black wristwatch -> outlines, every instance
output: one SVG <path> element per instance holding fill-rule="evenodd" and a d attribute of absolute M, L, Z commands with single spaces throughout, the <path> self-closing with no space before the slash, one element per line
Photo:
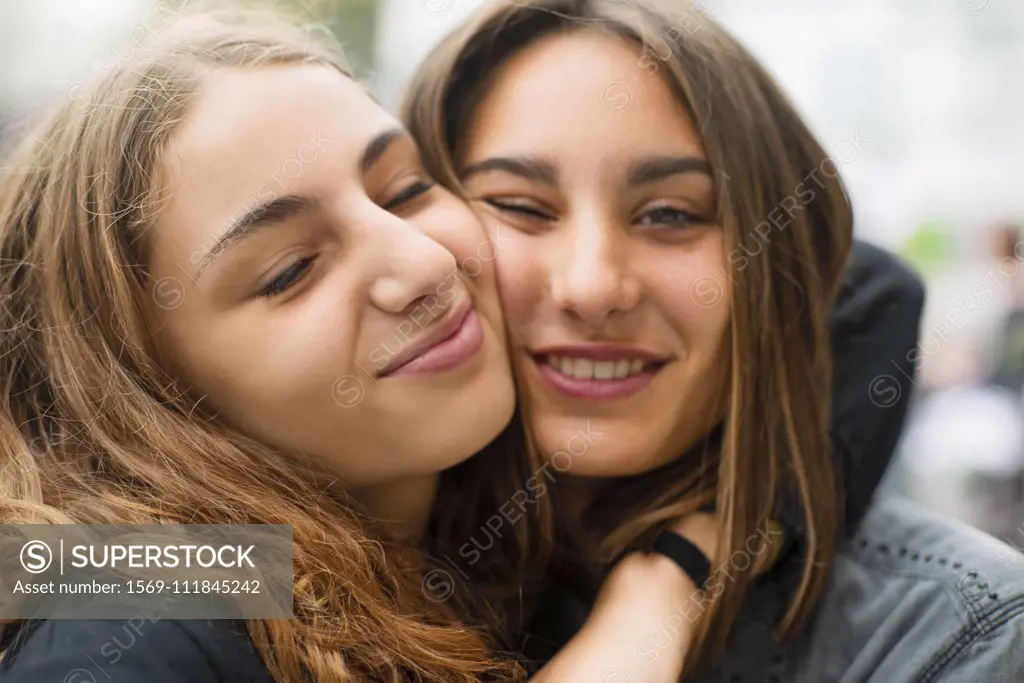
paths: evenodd
<path fill-rule="evenodd" d="M 669 558 L 702 590 L 710 577 L 711 569 L 710 559 L 694 544 L 684 537 L 667 529 L 660 532 L 649 552 L 659 554 Z M 629 554 L 645 550 L 639 547 L 628 547 L 619 554 L 608 566 L 606 573 L 610 573 L 622 558 Z"/>

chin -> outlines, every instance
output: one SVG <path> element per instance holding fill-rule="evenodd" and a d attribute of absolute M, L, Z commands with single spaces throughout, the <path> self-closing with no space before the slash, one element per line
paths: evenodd
<path fill-rule="evenodd" d="M 438 472 L 459 465 L 476 455 L 497 438 L 508 425 L 514 412 L 515 406 L 514 395 L 510 390 L 499 395 L 495 394 L 477 400 L 472 409 L 442 417 L 436 417 L 439 430 L 434 434 L 432 455 L 425 459 L 431 463 L 433 471 Z"/>
<path fill-rule="evenodd" d="M 489 338 L 485 352 L 486 356 L 480 370 L 459 386 L 457 392 L 448 403 L 445 409 L 432 411 L 429 418 L 437 428 L 435 435 L 441 466 L 437 469 L 446 469 L 462 462 L 477 454 L 498 437 L 511 421 L 516 408 L 515 390 L 510 370 L 499 347 Z"/>
<path fill-rule="evenodd" d="M 639 430 L 618 420 L 604 418 L 557 416 L 545 417 L 531 416 L 543 459 L 556 477 L 560 473 L 573 476 L 598 478 L 637 476 L 656 469 L 672 459 L 673 453 L 660 453 L 665 441 L 649 423 Z"/>

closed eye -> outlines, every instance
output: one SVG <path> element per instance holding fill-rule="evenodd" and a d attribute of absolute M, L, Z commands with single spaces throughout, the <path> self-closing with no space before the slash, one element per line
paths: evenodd
<path fill-rule="evenodd" d="M 491 206 L 499 211 L 542 220 L 553 220 L 552 217 L 533 207 L 528 205 L 505 200 L 485 199 L 484 201 Z"/>
<path fill-rule="evenodd" d="M 425 194 L 435 187 L 436 183 L 421 180 L 411 185 L 397 194 L 394 198 L 382 205 L 385 210 L 392 212 L 404 205 Z"/>
<path fill-rule="evenodd" d="M 311 255 L 294 262 L 259 292 L 259 296 L 269 299 L 279 295 L 285 292 L 301 279 L 302 277 L 315 262 L 317 257 Z"/>

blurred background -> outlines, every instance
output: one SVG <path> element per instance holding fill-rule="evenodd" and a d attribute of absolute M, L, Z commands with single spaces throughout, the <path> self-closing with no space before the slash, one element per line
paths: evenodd
<path fill-rule="evenodd" d="M 1024 276 L 1018 272 L 1024 259 L 1024 173 L 1024 1 L 1008 0 L 705 0 L 701 6 L 740 37 L 785 87 L 839 164 L 856 203 L 858 236 L 898 252 L 920 272 L 928 286 L 928 303 L 921 332 L 919 375 L 914 404 L 899 454 L 883 486 L 883 494 L 905 493 L 1024 548 Z M 73 94 L 75 85 L 106 64 L 129 58 L 133 43 L 170 22 L 190 0 L 4 0 L 0 7 L 0 130 L 42 105 Z M 358 72 L 387 107 L 395 105 L 403 83 L 433 44 L 486 0 L 296 0 L 281 3 L 329 27 L 342 39 Z M 882 404 L 888 395 L 865 377 L 865 394 Z"/>

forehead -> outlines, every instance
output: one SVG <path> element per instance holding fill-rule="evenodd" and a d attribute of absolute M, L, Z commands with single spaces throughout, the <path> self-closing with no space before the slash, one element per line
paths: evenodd
<path fill-rule="evenodd" d="M 171 139 L 162 160 L 162 179 L 169 191 L 169 202 L 164 206 L 154 238 L 154 250 L 185 264 L 201 249 L 209 248 L 230 222 L 257 203 L 291 194 L 313 195 L 328 201 L 360 177 L 359 162 L 368 142 L 382 130 L 396 126 L 394 119 L 371 99 L 358 84 L 332 68 L 312 65 L 278 65 L 246 69 L 219 69 L 206 74 L 186 117 Z"/>
<path fill-rule="evenodd" d="M 677 152 L 700 154 L 701 141 L 686 112 L 660 74 L 650 74 L 642 68 L 642 48 L 624 39 L 592 31 L 581 30 L 543 38 L 515 54 L 498 71 L 471 122 L 473 147 L 500 145 L 513 139 L 518 147 L 534 147 L 552 150 L 572 150 L 576 156 L 587 156 L 587 151 L 609 154 Z"/>
<path fill-rule="evenodd" d="M 204 186 L 210 183 L 224 191 L 231 187 L 258 185 L 275 176 L 284 176 L 284 166 L 303 152 L 300 163 L 312 167 L 314 162 L 329 159 L 354 170 L 365 143 L 379 130 L 393 120 L 353 81 L 331 68 L 311 65 L 277 65 L 248 69 L 218 69 L 206 75 L 187 117 L 171 140 L 165 157 L 174 181 Z M 330 147 L 330 154 L 322 153 L 314 160 L 309 145 L 318 141 L 322 148 Z"/>

